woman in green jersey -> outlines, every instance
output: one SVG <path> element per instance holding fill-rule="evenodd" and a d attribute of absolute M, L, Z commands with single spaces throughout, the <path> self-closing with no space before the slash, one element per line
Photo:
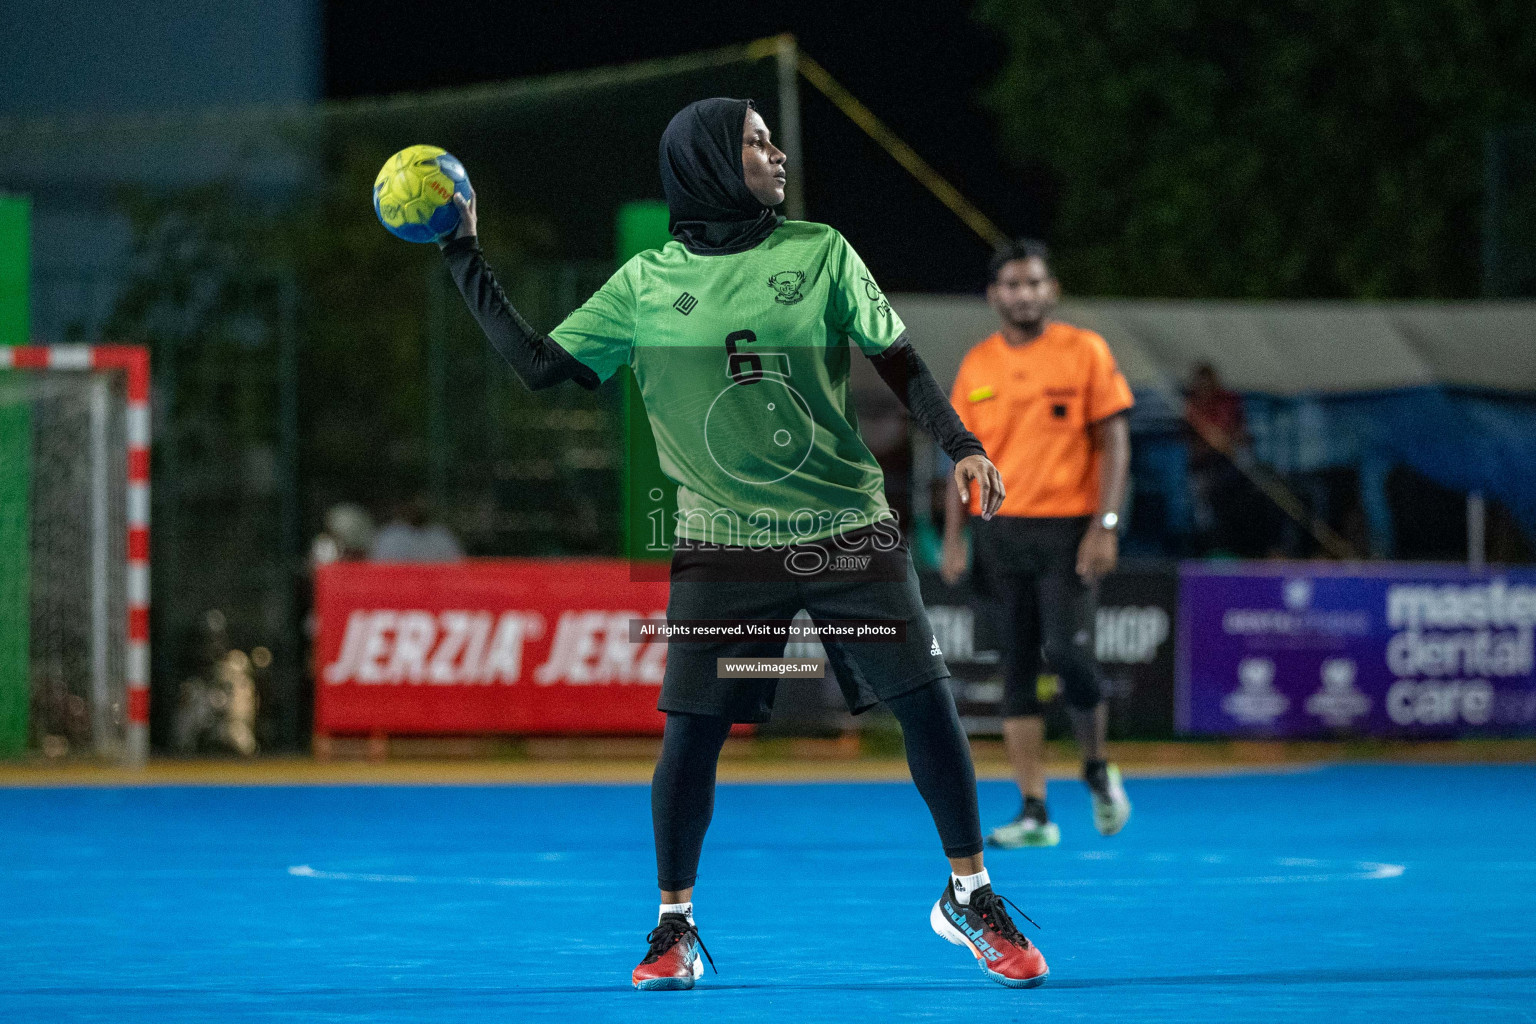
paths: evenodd
<path fill-rule="evenodd" d="M 675 241 L 632 258 L 593 296 L 546 337 L 525 324 L 495 281 L 477 245 L 475 200 L 461 204 L 461 227 L 443 249 L 451 273 L 486 335 L 531 389 L 570 380 L 593 389 L 623 364 L 633 369 L 667 476 L 678 486 L 678 514 L 668 610 L 669 621 L 783 622 L 803 609 L 830 631 L 864 628 L 876 641 L 840 632 L 822 638 L 845 698 L 855 713 L 884 702 L 901 724 L 911 773 L 934 818 L 952 872 L 929 918 L 937 934 L 970 950 L 990 977 L 1011 987 L 1033 987 L 1047 976 L 1045 960 L 1014 923 L 983 866 L 974 772 L 938 645 L 922 604 L 911 562 L 884 496 L 882 472 L 859 435 L 848 386 L 852 348 L 857 347 L 955 462 L 955 479 L 964 492 L 975 482 L 988 517 L 1001 503 L 1004 485 L 979 442 L 964 427 L 906 337 L 905 327 L 852 247 L 825 224 L 786 221 L 772 209 L 784 200 L 786 161 L 750 100 L 712 99 L 692 103 L 673 118 L 661 140 L 660 167 Z M 773 678 L 721 677 L 721 658 L 760 662 L 783 656 L 784 640 L 747 635 L 712 642 L 672 641 L 658 707 L 668 716 L 651 792 L 661 908 L 633 982 L 640 989 L 691 988 L 703 969 L 691 898 L 703 841 L 712 814 L 717 756 L 733 723 L 766 721 L 776 689 Z"/>

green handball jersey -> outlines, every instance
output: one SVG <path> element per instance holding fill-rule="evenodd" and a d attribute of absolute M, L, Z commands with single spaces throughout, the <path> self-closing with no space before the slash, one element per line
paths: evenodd
<path fill-rule="evenodd" d="M 883 496 L 883 473 L 859 434 L 849 391 L 851 342 L 871 357 L 890 347 L 906 330 L 859 257 L 839 232 L 823 224 L 788 221 L 752 250 L 728 255 L 697 255 L 676 241 L 634 257 L 549 336 L 605 381 L 622 365 L 630 366 L 638 383 L 664 472 L 678 486 L 677 536 L 701 542 L 764 546 L 823 539 L 894 518 Z"/>

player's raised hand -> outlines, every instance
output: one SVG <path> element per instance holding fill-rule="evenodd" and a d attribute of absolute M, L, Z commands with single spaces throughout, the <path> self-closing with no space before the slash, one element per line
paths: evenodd
<path fill-rule="evenodd" d="M 994 464 L 984 455 L 972 455 L 960 460 L 955 466 L 954 477 L 962 497 L 970 495 L 970 482 L 975 481 L 979 487 L 982 518 L 990 520 L 1001 505 L 1006 493 L 1001 476 Z"/>
<path fill-rule="evenodd" d="M 462 195 L 456 193 L 452 198 L 459 210 L 459 225 L 453 236 L 456 239 L 475 236 L 477 232 L 477 199 L 472 190 L 470 198 L 466 201 Z"/>

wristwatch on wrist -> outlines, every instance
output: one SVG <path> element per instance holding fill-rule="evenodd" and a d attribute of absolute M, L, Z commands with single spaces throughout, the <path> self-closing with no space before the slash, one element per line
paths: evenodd
<path fill-rule="evenodd" d="M 1115 531 L 1118 526 L 1120 517 L 1117 512 L 1110 511 L 1105 513 L 1099 518 L 1098 523 L 1105 531 Z"/>

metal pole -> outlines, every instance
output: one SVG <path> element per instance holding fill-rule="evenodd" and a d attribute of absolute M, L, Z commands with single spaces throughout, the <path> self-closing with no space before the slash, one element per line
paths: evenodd
<path fill-rule="evenodd" d="M 805 217 L 803 186 L 805 170 L 801 138 L 800 111 L 798 86 L 799 60 L 797 39 L 788 33 L 778 36 L 776 49 L 779 102 L 778 146 L 786 154 L 789 172 L 785 192 L 784 213 L 790 219 L 802 221 Z"/>
<path fill-rule="evenodd" d="M 285 564 L 302 554 L 298 475 L 299 403 L 298 388 L 298 289 L 292 277 L 286 275 L 279 279 L 279 322 L 278 327 L 280 408 L 279 441 L 282 481 L 280 520 L 282 554 Z"/>
<path fill-rule="evenodd" d="M 1499 258 L 1500 254 L 1501 188 L 1500 158 L 1502 154 L 1498 129 L 1491 129 L 1485 133 L 1484 145 L 1485 175 L 1485 192 L 1483 210 L 1482 269 L 1482 292 L 1485 297 L 1495 297 L 1500 291 Z"/>
<path fill-rule="evenodd" d="M 300 749 L 303 743 L 300 706 L 303 676 L 302 647 L 296 638 L 304 634 L 294 588 L 303 552 L 301 532 L 298 456 L 299 436 L 298 354 L 299 336 L 299 292 L 292 275 L 284 274 L 277 279 L 278 299 L 279 457 L 281 479 L 280 486 L 278 577 L 286 626 L 284 638 L 277 644 L 280 661 L 273 669 L 280 703 L 277 744 L 284 749 Z"/>
<path fill-rule="evenodd" d="M 98 755 L 107 755 L 116 744 L 113 730 L 112 697 L 109 675 L 109 655 L 111 632 L 109 620 L 110 574 L 110 453 L 108 441 L 108 422 L 110 414 L 109 381 L 99 373 L 89 377 L 89 413 L 91 484 L 91 711 L 93 744 Z"/>
<path fill-rule="evenodd" d="M 1486 566 L 1486 504 L 1484 496 L 1479 490 L 1468 493 L 1466 501 L 1468 568 L 1474 571 L 1481 571 Z"/>
<path fill-rule="evenodd" d="M 157 491 L 150 483 L 150 458 L 153 428 L 151 412 L 151 360 L 149 350 L 140 348 L 126 359 L 127 379 L 127 402 L 122 414 L 128 461 L 125 492 L 126 560 L 124 587 L 126 648 L 124 667 L 127 720 L 124 759 L 128 767 L 143 768 L 149 749 L 152 657 L 158 646 L 151 643 L 149 617 L 152 595 L 149 543 L 152 497 Z"/>
<path fill-rule="evenodd" d="M 173 323 L 164 315 L 151 321 L 159 336 L 151 355 L 151 371 L 153 405 L 145 414 L 151 424 L 157 414 L 164 430 L 154 441 L 160 455 L 158 483 L 150 492 L 150 518 L 155 525 L 151 571 L 161 584 L 153 591 L 160 595 L 152 622 L 150 652 L 150 719 L 148 730 L 136 738 L 130 725 L 128 760 L 142 764 L 148 753 L 157 712 L 165 723 L 170 720 L 163 709 L 173 703 L 157 696 L 152 681 L 162 681 L 160 694 L 175 695 L 175 690 L 168 685 L 179 668 L 171 656 L 172 644 L 165 641 L 175 633 L 168 625 L 185 623 L 185 607 L 188 601 L 180 574 L 180 513 L 181 487 L 179 448 L 179 347 L 186 328 L 184 320 Z"/>

